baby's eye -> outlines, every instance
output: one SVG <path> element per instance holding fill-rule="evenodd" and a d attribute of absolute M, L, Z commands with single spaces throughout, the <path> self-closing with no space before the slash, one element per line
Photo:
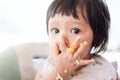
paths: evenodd
<path fill-rule="evenodd" d="M 72 33 L 77 34 L 80 32 L 80 29 L 76 28 L 73 28 L 71 31 Z"/>
<path fill-rule="evenodd" d="M 59 33 L 59 29 L 55 28 L 53 28 L 52 31 L 52 33 L 56 33 L 54 34 Z"/>

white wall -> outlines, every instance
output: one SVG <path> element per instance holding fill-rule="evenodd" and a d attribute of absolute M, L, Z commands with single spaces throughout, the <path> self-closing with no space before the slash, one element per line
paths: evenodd
<path fill-rule="evenodd" d="M 120 11 L 119 6 L 120 8 L 120 1 L 118 0 L 106 0 L 110 11 L 111 19 L 111 24 L 110 37 L 109 44 L 109 48 L 114 49 L 119 47 L 120 49 L 120 34 L 119 36 L 120 32 L 120 23 L 119 25 L 120 21 L 119 23 L 120 19 L 119 21 L 120 17 Z"/>
<path fill-rule="evenodd" d="M 48 38 L 46 30 L 46 13 L 48 6 L 49 5 L 51 0 L 33 0 L 0 0 L 0 51 L 7 48 L 5 47 L 7 47 L 21 43 L 30 42 L 44 42 L 48 41 Z"/>
<path fill-rule="evenodd" d="M 46 30 L 46 23 L 45 25 L 46 19 L 46 13 L 48 6 L 52 0 L 18 0 L 0 0 L 0 51 L 2 51 L 8 47 L 14 45 L 21 43 L 30 42 L 47 42 L 48 40 L 48 38 Z M 119 45 L 120 47 L 120 39 L 119 35 L 120 33 L 119 28 L 120 24 L 119 26 L 120 11 L 118 11 L 120 6 L 118 0 L 107 0 L 108 5 L 110 10 L 111 18 L 112 19 L 111 28 L 110 38 L 109 47 L 111 49 L 116 49 Z"/>

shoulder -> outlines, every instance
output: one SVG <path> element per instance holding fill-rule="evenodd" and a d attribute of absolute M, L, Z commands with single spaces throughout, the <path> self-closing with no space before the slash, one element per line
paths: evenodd
<path fill-rule="evenodd" d="M 106 60 L 106 59 L 101 56 L 96 56 L 92 58 L 96 61 L 95 62 L 83 68 L 82 71 L 85 72 L 85 73 L 88 77 L 93 79 L 94 76 L 94 80 L 117 80 L 115 79 L 116 77 L 116 72 L 111 63 Z"/>
<path fill-rule="evenodd" d="M 39 71 L 42 69 L 45 62 L 45 59 L 39 58 L 41 59 L 33 59 L 33 65 L 36 70 Z"/>
<path fill-rule="evenodd" d="M 52 63 L 51 65 L 52 59 L 50 55 L 48 58 L 44 59 L 43 58 L 34 60 L 34 67 L 38 72 L 42 74 L 43 77 L 45 75 L 52 70 L 53 66 Z"/>
<path fill-rule="evenodd" d="M 110 62 L 103 57 L 99 55 L 92 58 L 96 61 L 92 64 L 94 67 L 100 67 L 97 69 L 110 69 L 114 71 L 115 71 L 115 70 L 111 62 Z"/>
<path fill-rule="evenodd" d="M 33 59 L 33 65 L 36 70 L 39 71 L 45 67 L 45 66 L 49 65 L 49 62 L 53 61 L 51 60 L 51 56 L 50 56 L 46 58 L 42 57 L 35 59 Z"/>
<path fill-rule="evenodd" d="M 102 73 L 110 72 L 113 76 L 116 72 L 111 62 L 110 62 L 103 57 L 101 56 L 96 56 L 92 58 L 96 61 L 92 64 L 93 68 L 95 68 L 97 70 L 104 72 Z"/>

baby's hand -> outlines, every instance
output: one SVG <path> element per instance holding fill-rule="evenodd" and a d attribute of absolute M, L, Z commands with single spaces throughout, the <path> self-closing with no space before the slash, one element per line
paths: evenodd
<path fill-rule="evenodd" d="M 72 73 L 79 67 L 90 64 L 91 63 L 95 61 L 92 59 L 88 60 L 87 56 L 90 54 L 85 52 L 86 49 L 85 49 L 88 44 L 86 41 L 80 42 L 78 41 L 80 41 L 80 38 L 77 38 L 73 43 L 71 46 L 72 47 L 67 48 L 65 42 L 64 44 L 64 40 L 63 39 L 58 47 L 57 43 L 55 46 L 54 44 L 54 52 L 55 66 L 56 67 L 62 70 L 66 73 L 72 74 L 70 73 Z M 81 55 L 83 58 L 84 53 L 85 54 L 84 58 L 85 59 L 81 58 Z M 81 43 L 79 44 L 77 43 Z"/>

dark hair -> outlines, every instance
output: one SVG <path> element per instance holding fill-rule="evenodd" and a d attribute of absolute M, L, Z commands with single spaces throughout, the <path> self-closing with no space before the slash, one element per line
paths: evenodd
<path fill-rule="evenodd" d="M 56 15 L 54 14 L 61 13 L 62 15 L 66 15 L 68 16 L 72 15 L 74 18 L 78 18 L 76 7 L 78 6 L 81 11 L 82 14 L 85 19 L 86 20 L 87 20 L 90 25 L 93 32 L 93 41 L 91 49 L 94 48 L 94 53 L 96 54 L 100 52 L 105 51 L 107 49 L 108 37 L 110 25 L 110 16 L 108 8 L 105 1 L 103 0 L 54 0 L 49 7 L 47 13 L 46 23 L 47 25 L 47 33 L 48 31 L 48 22 L 50 17 L 54 17 Z M 86 13 L 87 13 L 85 17 L 84 9 Z"/>

